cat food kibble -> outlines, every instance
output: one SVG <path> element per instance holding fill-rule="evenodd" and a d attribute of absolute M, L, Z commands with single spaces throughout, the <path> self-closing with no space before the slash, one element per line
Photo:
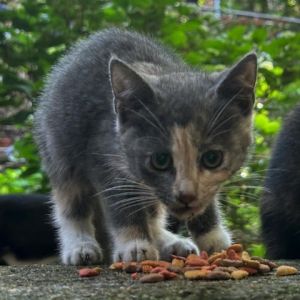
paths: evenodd
<path fill-rule="evenodd" d="M 294 267 L 283 265 L 284 266 L 280 266 L 277 268 L 276 275 L 279 276 L 283 276 L 294 275 L 298 273 L 298 270 Z"/>
<path fill-rule="evenodd" d="M 98 276 L 102 270 L 101 268 L 97 267 L 93 268 L 83 268 L 79 270 L 78 271 L 80 277 L 91 277 Z"/>
<path fill-rule="evenodd" d="M 243 270 L 236 270 L 237 271 L 233 271 L 231 274 L 231 277 L 234 279 L 239 280 L 243 279 L 249 276 L 249 273 L 247 271 Z"/>
<path fill-rule="evenodd" d="M 150 273 L 152 274 L 148 274 L 141 277 L 140 280 L 141 283 L 153 283 L 163 281 L 165 279 L 164 276 L 158 273 Z"/>
<path fill-rule="evenodd" d="M 169 280 L 179 279 L 184 280 L 205 280 L 209 281 L 214 280 L 242 280 L 252 276 L 264 276 L 264 274 L 271 273 L 276 267 L 276 276 L 283 276 L 298 274 L 298 270 L 290 266 L 278 266 L 273 262 L 263 258 L 255 256 L 250 256 L 248 252 L 244 250 L 242 244 L 233 244 L 225 250 L 208 256 L 207 252 L 203 251 L 199 255 L 191 254 L 186 257 L 171 255 L 171 262 L 163 261 L 147 260 L 139 262 L 117 262 L 112 264 L 108 269 L 130 273 L 131 279 L 143 283 L 154 283 Z M 81 277 L 90 277 L 100 275 L 101 268 L 85 268 L 78 271 Z"/>

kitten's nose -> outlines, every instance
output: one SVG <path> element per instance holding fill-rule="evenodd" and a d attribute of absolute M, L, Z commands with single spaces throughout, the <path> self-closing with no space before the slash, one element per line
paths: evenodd
<path fill-rule="evenodd" d="M 195 201 L 196 199 L 196 195 L 192 193 L 186 193 L 180 192 L 177 198 L 178 201 L 186 205 L 187 205 Z"/>

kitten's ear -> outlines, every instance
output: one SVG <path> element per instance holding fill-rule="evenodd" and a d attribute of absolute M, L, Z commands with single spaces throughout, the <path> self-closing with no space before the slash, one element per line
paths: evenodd
<path fill-rule="evenodd" d="M 153 97 L 153 91 L 140 75 L 136 72 L 124 62 L 116 58 L 112 58 L 109 63 L 109 68 L 110 80 L 113 93 L 114 97 L 114 105 L 116 113 L 120 113 L 126 109 L 135 110 L 139 109 L 143 102 Z"/>
<path fill-rule="evenodd" d="M 217 87 L 217 92 L 220 97 L 229 101 L 233 104 L 237 104 L 241 110 L 243 115 L 248 115 L 251 111 L 253 107 L 255 97 L 254 96 L 254 92 L 256 80 L 257 72 L 257 57 L 255 53 L 250 53 L 243 58 L 228 71 L 224 73 Z"/>

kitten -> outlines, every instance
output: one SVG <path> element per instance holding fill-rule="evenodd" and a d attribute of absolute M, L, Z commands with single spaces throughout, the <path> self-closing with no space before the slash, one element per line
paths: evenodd
<path fill-rule="evenodd" d="M 264 184 L 265 190 L 261 204 L 261 214 L 263 238 L 267 249 L 267 256 L 273 259 L 291 259 L 300 258 L 300 164 L 300 106 L 297 107 L 286 119 L 274 147 L 269 167 Z"/>
<path fill-rule="evenodd" d="M 59 62 L 50 73 L 35 116 L 35 131 L 44 167 L 50 178 L 53 194 L 55 221 L 59 229 L 62 262 L 66 264 L 94 263 L 102 259 L 102 250 L 95 238 L 95 229 L 92 220 L 96 206 L 102 205 L 103 214 L 113 242 L 113 260 L 169 259 L 172 253 L 184 256 L 192 252 L 198 253 L 198 246 L 201 250 L 214 251 L 227 247 L 231 243 L 230 235 L 222 224 L 216 197 L 220 185 L 239 169 L 245 158 L 247 149 L 251 142 L 251 126 L 257 63 L 255 54 L 249 54 L 230 69 L 218 74 L 209 75 L 190 68 L 181 59 L 158 43 L 137 33 L 115 29 L 109 29 L 95 34 L 74 46 Z M 165 217 L 166 211 L 185 221 L 195 242 L 166 231 Z"/>

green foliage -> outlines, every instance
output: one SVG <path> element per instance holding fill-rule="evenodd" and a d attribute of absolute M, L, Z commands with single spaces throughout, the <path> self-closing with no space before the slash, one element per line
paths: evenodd
<path fill-rule="evenodd" d="M 0 120 L 0 124 L 15 124 L 27 133 L 16 143 L 16 160 L 25 163 L 19 168 L 6 170 L 0 174 L 0 193 L 48 191 L 47 181 L 40 170 L 40 163 L 31 133 L 32 121 L 32 112 L 45 75 L 58 58 L 75 41 L 86 36 L 93 31 L 112 26 L 134 29 L 154 36 L 179 52 L 188 63 L 209 71 L 218 71 L 231 64 L 246 53 L 255 50 L 259 56 L 259 72 L 256 95 L 257 99 L 256 106 L 254 147 L 248 163 L 232 181 L 224 186 L 221 198 L 227 218 L 228 226 L 233 229 L 235 238 L 252 245 L 254 253 L 262 254 L 264 250 L 259 243 L 259 211 L 258 207 L 263 175 L 267 166 L 271 145 L 282 123 L 282 118 L 298 101 L 300 94 L 300 31 L 287 25 L 279 27 L 266 25 L 259 27 L 249 24 L 243 25 L 233 22 L 229 24 L 216 19 L 212 15 L 199 13 L 195 7 L 178 0 L 110 0 L 71 0 L 23 0 L 7 5 L 7 9 L 0 11 L 0 94 L 0 107 L 16 112 Z"/>

